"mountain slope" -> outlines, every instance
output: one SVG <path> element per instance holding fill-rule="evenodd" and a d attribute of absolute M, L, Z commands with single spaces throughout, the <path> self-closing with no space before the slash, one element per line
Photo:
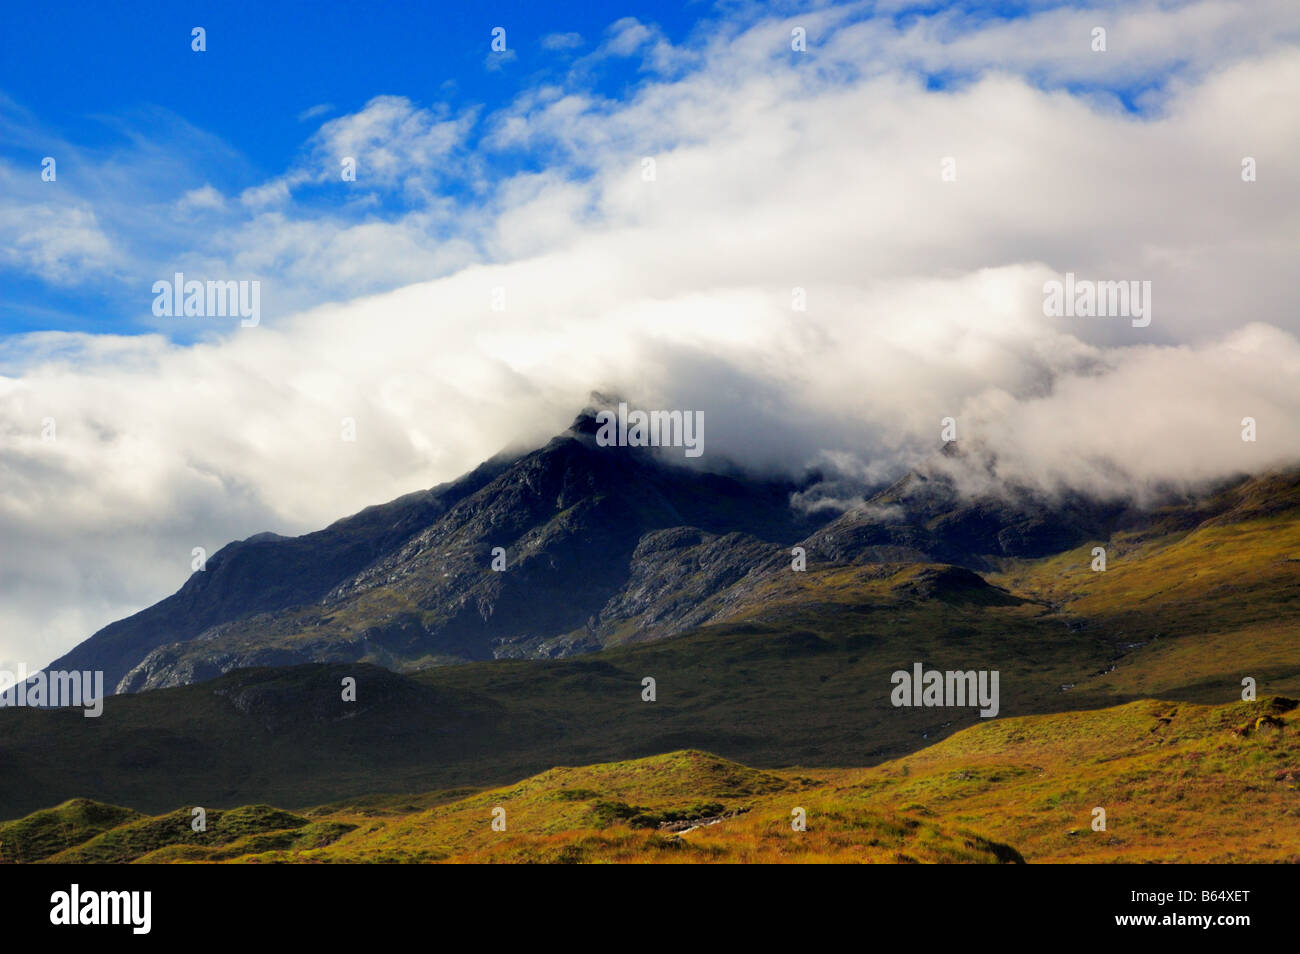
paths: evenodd
<path fill-rule="evenodd" d="M 1115 649 L 1096 634 L 1071 632 L 1036 604 L 1007 599 L 986 584 L 974 595 L 964 579 L 949 587 L 946 567 L 821 567 L 784 577 L 759 592 L 743 619 L 702 627 L 684 635 L 555 660 L 490 660 L 401 674 L 357 662 L 240 670 L 206 682 L 109 698 L 98 720 L 72 710 L 0 709 L 0 810 L 13 815 L 81 794 L 153 812 L 180 804 L 223 805 L 252 800 L 294 807 L 367 792 L 424 790 L 504 781 L 563 761 L 577 763 L 651 755 L 685 747 L 707 748 L 729 758 L 756 763 L 862 764 L 905 752 L 979 718 L 974 710 L 896 709 L 890 703 L 890 674 L 917 661 L 948 668 L 1002 670 L 1001 713 L 1049 711 L 1057 705 L 1088 705 L 1087 695 L 1064 699 L 1059 687 L 1105 669 Z M 341 680 L 357 679 L 356 703 L 342 700 Z M 644 678 L 656 679 L 657 700 L 642 701 Z"/>
<path fill-rule="evenodd" d="M 453 483 L 399 498 L 387 504 L 368 508 L 319 531 L 293 539 L 265 533 L 225 546 L 207 560 L 205 571 L 193 574 L 177 593 L 132 616 L 106 626 L 46 668 L 57 670 L 104 670 L 106 687 L 113 687 L 151 651 L 164 644 L 191 639 L 216 625 L 317 600 L 343 581 L 406 540 L 465 497 L 480 489 L 507 466 L 508 459 L 493 459 Z M 248 664 L 285 661 L 271 653 Z"/>
<path fill-rule="evenodd" d="M 618 624 L 604 609 L 626 583 L 637 547 L 647 533 L 683 526 L 712 534 L 742 534 L 754 546 L 760 538 L 776 548 L 792 543 L 817 525 L 787 507 L 792 484 L 737 479 L 668 465 L 644 451 L 594 446 L 594 418 L 584 414 L 569 432 L 529 455 L 494 459 L 456 482 L 367 509 L 322 531 L 293 539 L 262 535 L 224 547 L 175 596 L 100 631 L 51 665 L 51 669 L 104 669 L 106 684 L 123 693 L 208 679 L 235 668 L 321 661 L 364 660 L 397 669 L 504 656 L 548 656 L 598 648 Z M 691 622 L 660 618 L 657 635 L 680 631 Z M 506 572 L 493 572 L 493 548 L 505 549 Z"/>
<path fill-rule="evenodd" d="M 1169 600 L 1142 605 L 1142 593 L 1128 593 L 1118 609 L 1104 610 L 1089 594 L 1135 578 L 1127 569 L 1129 553 L 1144 555 L 1149 586 L 1215 610 L 1233 590 L 1208 590 L 1198 581 L 1226 571 L 1204 567 L 1176 586 L 1167 575 L 1187 569 L 1153 553 L 1176 550 L 1180 539 L 1231 539 L 1245 567 L 1277 546 L 1241 536 L 1249 528 L 1281 527 L 1285 542 L 1300 524 L 1300 477 L 1295 473 L 1242 481 L 1226 490 L 1153 511 L 1072 496 L 1046 497 L 1027 488 L 1002 488 L 974 497 L 962 494 L 943 466 L 912 474 L 837 517 L 813 516 L 790 506 L 797 485 L 687 469 L 644 449 L 596 446 L 594 414 L 588 409 L 568 432 L 532 453 L 494 459 L 456 482 L 363 511 L 320 532 L 293 539 L 262 535 L 224 548 L 174 596 L 94 635 L 50 668 L 105 669 L 107 684 L 124 693 L 182 685 L 250 666 L 366 662 L 401 672 L 492 658 L 554 658 L 667 637 L 759 613 L 775 591 L 793 593 L 792 546 L 800 546 L 810 567 L 923 565 L 931 567 L 917 592 L 931 595 L 963 588 L 1000 600 L 977 572 L 1022 598 L 1055 607 L 1071 602 L 1068 625 L 1102 625 L 1111 644 L 1168 628 Z M 1251 569 L 1271 579 L 1255 617 L 1261 620 L 1300 566 L 1283 556 L 1269 570 Z M 1112 569 L 1103 575 L 1086 573 L 1090 546 L 1109 543 Z M 939 462 L 960 456 L 949 444 Z"/>
<path fill-rule="evenodd" d="M 1147 700 L 1102 710 L 983 722 L 901 759 L 870 768 L 758 770 L 694 749 L 639 759 L 549 770 L 494 788 L 355 798 L 290 814 L 261 804 L 208 813 L 206 831 L 194 832 L 185 807 L 154 818 L 84 800 L 69 813 L 61 840 L 23 838 L 23 833 L 48 830 L 47 811 L 0 826 L 0 851 L 7 860 L 90 863 L 121 862 L 558 862 L 717 863 L 740 862 L 998 863 L 1017 862 L 1295 862 L 1300 859 L 1300 817 L 1294 801 L 1300 788 L 1300 708 L 1293 699 L 1274 698 L 1255 703 L 1203 706 Z M 802 810 L 804 830 L 791 825 Z"/>
<path fill-rule="evenodd" d="M 847 802 L 868 809 L 899 805 L 943 825 L 957 820 L 995 839 L 1010 839 L 1030 861 L 1300 863 L 1300 711 L 1294 698 L 1275 697 L 1255 702 L 1208 706 L 1148 699 L 1109 709 L 988 722 L 954 735 L 932 747 L 846 778 L 838 793 Z M 1105 830 L 1093 829 L 1096 808 L 1105 810 Z"/>

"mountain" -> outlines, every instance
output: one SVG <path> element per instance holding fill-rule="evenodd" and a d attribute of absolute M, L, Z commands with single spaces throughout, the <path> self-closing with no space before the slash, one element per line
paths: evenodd
<path fill-rule="evenodd" d="M 498 456 L 454 482 L 371 508 L 296 539 L 263 533 L 224 547 L 172 597 L 96 633 L 48 668 L 105 671 L 105 684 L 118 692 L 137 692 L 209 679 L 238 668 L 318 662 L 370 662 L 398 671 L 491 658 L 555 658 L 626 643 L 664 638 L 745 612 L 771 582 L 790 574 L 793 545 L 803 546 L 810 562 L 932 562 L 986 572 L 1000 556 L 1042 556 L 1108 533 L 1125 508 L 1079 501 L 1045 500 L 1024 487 L 968 501 L 944 478 L 913 474 L 839 517 L 793 508 L 791 498 L 817 477 L 799 483 L 690 469 L 649 449 L 597 446 L 594 410 L 588 408 L 565 433 L 531 453 Z M 503 548 L 504 571 L 493 570 L 496 547 Z M 973 573 L 960 586 L 984 585 Z"/>
<path fill-rule="evenodd" d="M 849 509 L 813 534 L 805 544 L 825 559 L 844 562 L 939 562 L 960 565 L 979 571 L 992 569 L 1000 557 L 1041 557 L 1072 548 L 1084 540 L 1105 537 L 1133 510 L 1123 502 L 1093 500 L 1075 492 L 1046 495 L 1032 487 L 1003 484 L 995 492 L 971 493 L 962 490 L 949 471 L 939 468 L 928 471 L 913 471 L 856 507 Z M 940 458 L 961 458 L 955 444 L 946 444 Z"/>
<path fill-rule="evenodd" d="M 508 656 L 554 656 L 598 648 L 629 628 L 665 636 L 698 621 L 689 606 L 649 605 L 644 574 L 628 589 L 635 568 L 648 559 L 678 564 L 707 552 L 722 555 L 732 543 L 738 550 L 709 568 L 709 590 L 732 583 L 768 554 L 778 554 L 817 525 L 787 506 L 793 485 L 687 470 L 633 449 L 596 447 L 594 417 L 584 414 L 570 431 L 533 453 L 491 460 L 458 481 L 366 510 L 302 538 L 260 535 L 224 547 L 171 598 L 102 630 L 51 665 L 51 669 L 104 669 L 106 683 L 122 693 L 206 679 L 237 667 L 362 659 L 400 670 L 444 663 Z M 504 548 L 505 572 L 492 571 L 495 547 Z"/>
<path fill-rule="evenodd" d="M 344 798 L 503 784 L 562 764 L 583 765 L 699 748 L 756 767 L 870 766 L 903 757 L 985 721 L 971 707 L 899 708 L 891 704 L 891 674 L 919 662 L 938 670 L 997 670 L 1002 678 L 997 722 L 1044 714 L 1073 714 L 1158 697 L 1162 704 L 1235 704 L 1249 679 L 1260 696 L 1300 697 L 1300 473 L 1255 476 L 1189 501 L 1108 517 L 1111 529 L 1045 556 L 1010 556 L 995 534 L 985 554 L 954 554 L 989 569 L 935 562 L 875 562 L 849 552 L 833 561 L 810 549 L 806 572 L 792 572 L 784 544 L 763 564 L 769 530 L 750 520 L 751 533 L 679 525 L 641 533 L 628 549 L 607 619 L 627 621 L 595 652 L 550 658 L 490 658 L 397 671 L 350 658 L 311 664 L 237 669 L 204 681 L 110 697 L 97 720 L 72 710 L 0 709 L 0 817 L 13 817 L 83 796 L 157 813 L 188 804 L 221 807 L 267 802 L 293 810 Z M 489 507 L 518 491 L 507 482 L 475 499 L 523 461 L 577 460 L 587 470 L 605 460 L 649 482 L 677 476 L 640 457 L 590 458 L 581 440 L 562 439 L 536 453 L 498 461 L 424 500 L 429 523 L 414 533 L 386 526 L 377 507 L 322 532 L 343 553 L 347 527 L 365 528 L 370 539 L 405 534 L 399 554 L 423 534 L 474 521 L 464 506 Z M 724 487 L 756 496 L 742 480 L 689 474 L 671 489 Z M 934 514 L 904 500 L 898 524 L 933 533 Z M 644 638 L 693 614 L 710 617 L 671 636 Z M 1101 544 L 1110 555 L 1106 572 L 1092 571 L 1092 549 Z M 388 505 L 394 515 L 422 506 L 420 495 Z M 341 699 L 341 680 L 356 679 L 356 701 Z M 656 680 L 656 701 L 642 697 L 646 677 Z M 1020 503 L 1005 505 L 1008 522 L 1027 511 Z M 857 510 L 881 507 L 884 490 Z M 786 519 L 775 504 L 758 516 Z"/>

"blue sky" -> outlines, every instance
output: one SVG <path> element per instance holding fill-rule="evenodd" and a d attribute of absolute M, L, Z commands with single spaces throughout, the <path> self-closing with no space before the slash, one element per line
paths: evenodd
<path fill-rule="evenodd" d="M 190 341 L 212 330 L 154 321 L 140 289 L 186 265 L 208 277 L 262 279 L 269 320 L 314 304 L 386 289 L 496 256 L 460 225 L 490 207 L 493 193 L 514 175 L 546 170 L 578 180 L 591 173 L 579 151 L 561 155 L 539 142 L 513 147 L 483 143 L 502 114 L 548 85 L 616 107 L 649 86 L 697 70 L 707 46 L 764 20 L 806 22 L 811 40 L 807 56 L 784 55 L 787 69 L 816 69 L 821 31 L 867 21 L 896 36 L 931 31 L 938 48 L 1070 4 L 1022 2 L 799 4 L 642 3 L 627 9 L 584 3 L 341 3 L 269 2 L 14 5 L 0 34 L 0 166 L 27 200 L 10 217 L 24 220 L 37 207 L 53 220 L 43 228 L 0 236 L 19 251 L 1 258 L 0 335 L 49 330 L 123 333 L 160 332 Z M 240 256 L 239 218 L 231 204 L 176 207 L 195 189 L 241 200 L 243 192 L 296 172 L 286 217 L 298 224 L 392 222 L 441 202 L 441 212 L 411 221 L 406 254 L 407 268 L 372 270 L 368 281 L 329 284 L 276 275 L 287 254 Z M 305 166 L 330 158 L 310 143 L 324 123 L 360 114 L 376 96 L 398 97 L 429 114 L 421 121 L 460 120 L 455 147 L 425 171 L 420 194 L 413 196 L 409 183 L 365 181 L 349 189 L 326 179 L 306 181 Z M 1141 92 L 1159 87 L 1173 71 L 1161 59 L 1135 70 L 1124 71 L 1057 74 L 1054 60 L 1020 65 L 1027 79 L 1044 87 L 1114 94 L 1123 108 L 1137 111 Z M 976 78 L 999 58 L 949 61 L 920 56 L 898 62 L 936 93 Z M 40 190 L 32 178 L 45 155 L 55 157 L 59 178 Z M 504 27 L 508 53 L 490 54 L 491 30 Z M 191 29 L 206 29 L 206 52 L 191 51 Z M 243 202 L 245 225 L 262 210 Z M 668 142 L 628 143 L 647 152 Z M 781 50 L 783 32 L 773 29 L 773 50 Z"/>
<path fill-rule="evenodd" d="M 348 3 L 255 2 L 103 4 L 99 2 L 10 5 L 0 39 L 0 113 L 10 121 L 0 142 L 0 158 L 26 171 L 39 169 L 42 157 L 54 154 L 62 188 L 92 188 L 102 165 L 140 165 L 134 188 L 142 202 L 209 185 L 231 194 L 276 176 L 299 158 L 306 138 L 324 121 L 361 110 L 376 94 L 392 94 L 455 114 L 489 115 L 529 88 L 564 80 L 567 73 L 594 50 L 621 15 L 599 4 L 502 2 L 465 4 L 416 2 Z M 127 333 L 153 329 L 114 280 L 98 285 L 49 280 L 8 267 L 0 310 L 0 334 L 53 329 Z M 588 90 L 619 100 L 648 76 L 636 59 L 611 56 L 582 69 Z M 683 42 L 708 8 L 698 3 L 642 4 L 639 12 L 670 42 Z M 538 163 L 538 156 L 493 156 L 492 174 L 508 174 Z M 459 201 L 474 201 L 474 190 L 458 179 L 442 183 L 445 194 Z M 299 197 L 303 208 L 337 205 L 337 189 Z M 141 143 L 175 154 L 176 166 L 159 171 Z M 489 59 L 492 28 L 506 28 L 507 55 Z M 401 197 L 383 196 L 385 206 L 365 214 L 382 215 L 402 211 Z M 206 53 L 191 51 L 191 29 L 206 29 Z M 129 264 L 118 280 L 138 281 Z M 148 247 L 150 235 L 130 237 Z"/>
<path fill-rule="evenodd" d="M 333 107 L 323 117 L 356 111 L 378 93 L 402 94 L 420 102 L 443 101 L 456 107 L 503 105 L 523 88 L 558 76 L 621 16 L 616 8 L 587 3 L 477 2 L 469 5 L 406 0 L 369 4 L 237 0 L 178 4 L 164 0 L 113 5 L 90 2 L 11 6 L 0 41 L 1 89 L 56 130 L 88 148 L 119 145 L 114 119 L 157 106 L 234 145 L 265 176 L 287 166 L 304 139 L 300 113 L 325 103 Z M 684 38 L 706 7 L 697 3 L 649 3 L 637 8 L 676 42 Z M 517 59 L 494 71 L 484 67 L 492 27 L 503 26 Z M 635 62 L 621 61 L 600 74 L 601 85 L 612 93 L 638 79 Z M 545 36 L 577 32 L 576 46 L 549 51 L 541 46 Z M 207 28 L 207 53 L 197 57 L 189 47 L 193 26 Z M 56 15 L 62 26 L 51 30 Z"/>

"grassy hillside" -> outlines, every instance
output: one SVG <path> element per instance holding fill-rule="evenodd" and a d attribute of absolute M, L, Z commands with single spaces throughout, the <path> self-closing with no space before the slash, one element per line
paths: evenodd
<path fill-rule="evenodd" d="M 1009 839 L 1032 861 L 1300 862 L 1300 749 L 1296 700 L 1275 698 L 1259 702 L 1213 707 L 1148 699 L 1112 709 L 993 722 L 962 732 L 913 755 L 864 771 L 839 790 L 841 797 L 868 806 L 901 804 L 927 818 L 974 827 L 994 838 Z M 1092 831 L 1093 809 L 1105 808 L 1107 831 Z"/>
<path fill-rule="evenodd" d="M 1107 709 L 983 722 L 910 756 L 867 769 L 757 770 L 693 749 L 636 760 L 546 771 L 513 784 L 479 791 L 359 798 L 292 814 L 260 805 L 209 814 L 207 832 L 192 833 L 188 809 L 148 819 L 128 813 L 106 831 L 82 805 L 82 827 L 63 835 L 73 846 L 39 855 L 50 862 L 628 862 L 645 863 L 828 862 L 1295 862 L 1300 861 L 1300 710 L 1294 700 L 1276 699 L 1220 707 L 1145 701 Z M 807 830 L 795 831 L 790 823 L 795 809 L 805 810 Z M 1106 809 L 1106 830 L 1093 830 L 1093 809 Z M 5 827 L 41 827 L 36 815 Z M 496 811 L 504 812 L 504 831 L 492 827 Z"/>
<path fill-rule="evenodd" d="M 791 830 L 789 808 L 815 791 L 815 780 L 758 771 L 694 750 L 640 760 L 578 768 L 558 768 L 507 786 L 418 810 L 403 799 L 371 799 L 316 809 L 306 818 L 258 805 L 209 815 L 207 832 L 194 833 L 186 809 L 155 817 L 127 819 L 113 829 L 92 835 L 89 827 L 76 847 L 43 855 L 40 860 L 55 863 L 284 861 L 381 862 L 708 862 L 751 861 L 996 862 L 1021 860 L 1013 849 L 968 832 L 891 811 L 853 807 L 813 810 L 817 820 L 805 833 Z M 493 810 L 505 810 L 505 831 L 492 828 Z"/>
<path fill-rule="evenodd" d="M 39 811 L 18 820 L 0 823 L 0 861 L 16 863 L 37 861 L 70 847 L 78 845 L 100 834 L 140 818 L 139 813 L 127 808 L 99 803 L 85 798 L 80 798 L 67 801 L 51 809 Z"/>
<path fill-rule="evenodd" d="M 1255 678 L 1261 693 L 1300 695 L 1300 485 L 1294 477 L 1273 476 L 1251 480 L 1190 510 L 1176 508 L 1156 514 L 1149 524 L 1044 560 L 1007 562 L 991 582 L 1049 606 L 1061 620 L 1111 641 L 1123 651 L 1114 669 L 1082 681 L 1077 690 L 1119 697 L 1156 696 L 1203 701 L 1239 697 L 1243 677 Z M 1093 546 L 1105 546 L 1108 567 L 1103 573 L 1091 570 Z"/>

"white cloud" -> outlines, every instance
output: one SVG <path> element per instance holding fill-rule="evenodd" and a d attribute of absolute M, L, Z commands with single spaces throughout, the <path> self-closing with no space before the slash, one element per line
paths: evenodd
<path fill-rule="evenodd" d="M 583 38 L 578 32 L 563 32 L 561 33 L 553 33 L 545 35 L 540 42 L 543 49 L 554 51 L 574 49 L 583 45 Z"/>
<path fill-rule="evenodd" d="M 634 17 L 626 17 L 614 23 L 608 29 L 603 48 L 612 55 L 621 56 L 631 56 L 639 49 L 657 37 L 658 31 L 641 23 Z"/>
<path fill-rule="evenodd" d="M 491 71 L 495 71 L 503 69 L 506 64 L 513 62 L 517 60 L 517 52 L 513 49 L 506 49 L 498 51 L 491 51 L 487 53 L 484 59 L 484 67 Z"/>
<path fill-rule="evenodd" d="M 356 182 L 360 188 L 390 187 L 404 183 L 422 183 L 432 176 L 446 174 L 449 158 L 462 145 L 473 118 L 472 113 L 452 118 L 446 109 L 420 109 L 403 96 L 379 96 L 370 100 L 361 111 L 334 119 L 322 125 L 311 141 L 309 159 L 298 171 L 298 180 L 341 182 L 341 164 L 346 157 L 356 160 Z"/>
<path fill-rule="evenodd" d="M 61 285 L 83 283 L 114 267 L 119 261 L 93 210 L 85 205 L 23 203 L 0 198 L 0 263 L 33 273 L 49 282 Z"/>
<path fill-rule="evenodd" d="M 206 184 L 200 188 L 187 191 L 177 203 L 178 210 L 184 212 L 208 210 L 213 211 L 219 211 L 225 209 L 225 198 L 219 191 L 209 184 Z"/>
<path fill-rule="evenodd" d="M 300 122 L 303 122 L 318 118 L 334 110 L 333 104 L 325 103 L 312 106 L 300 112 L 297 117 Z"/>
<path fill-rule="evenodd" d="M 240 195 L 240 202 L 251 211 L 259 212 L 270 207 L 281 206 L 287 203 L 291 197 L 290 182 L 283 179 L 276 179 L 244 190 Z"/>

